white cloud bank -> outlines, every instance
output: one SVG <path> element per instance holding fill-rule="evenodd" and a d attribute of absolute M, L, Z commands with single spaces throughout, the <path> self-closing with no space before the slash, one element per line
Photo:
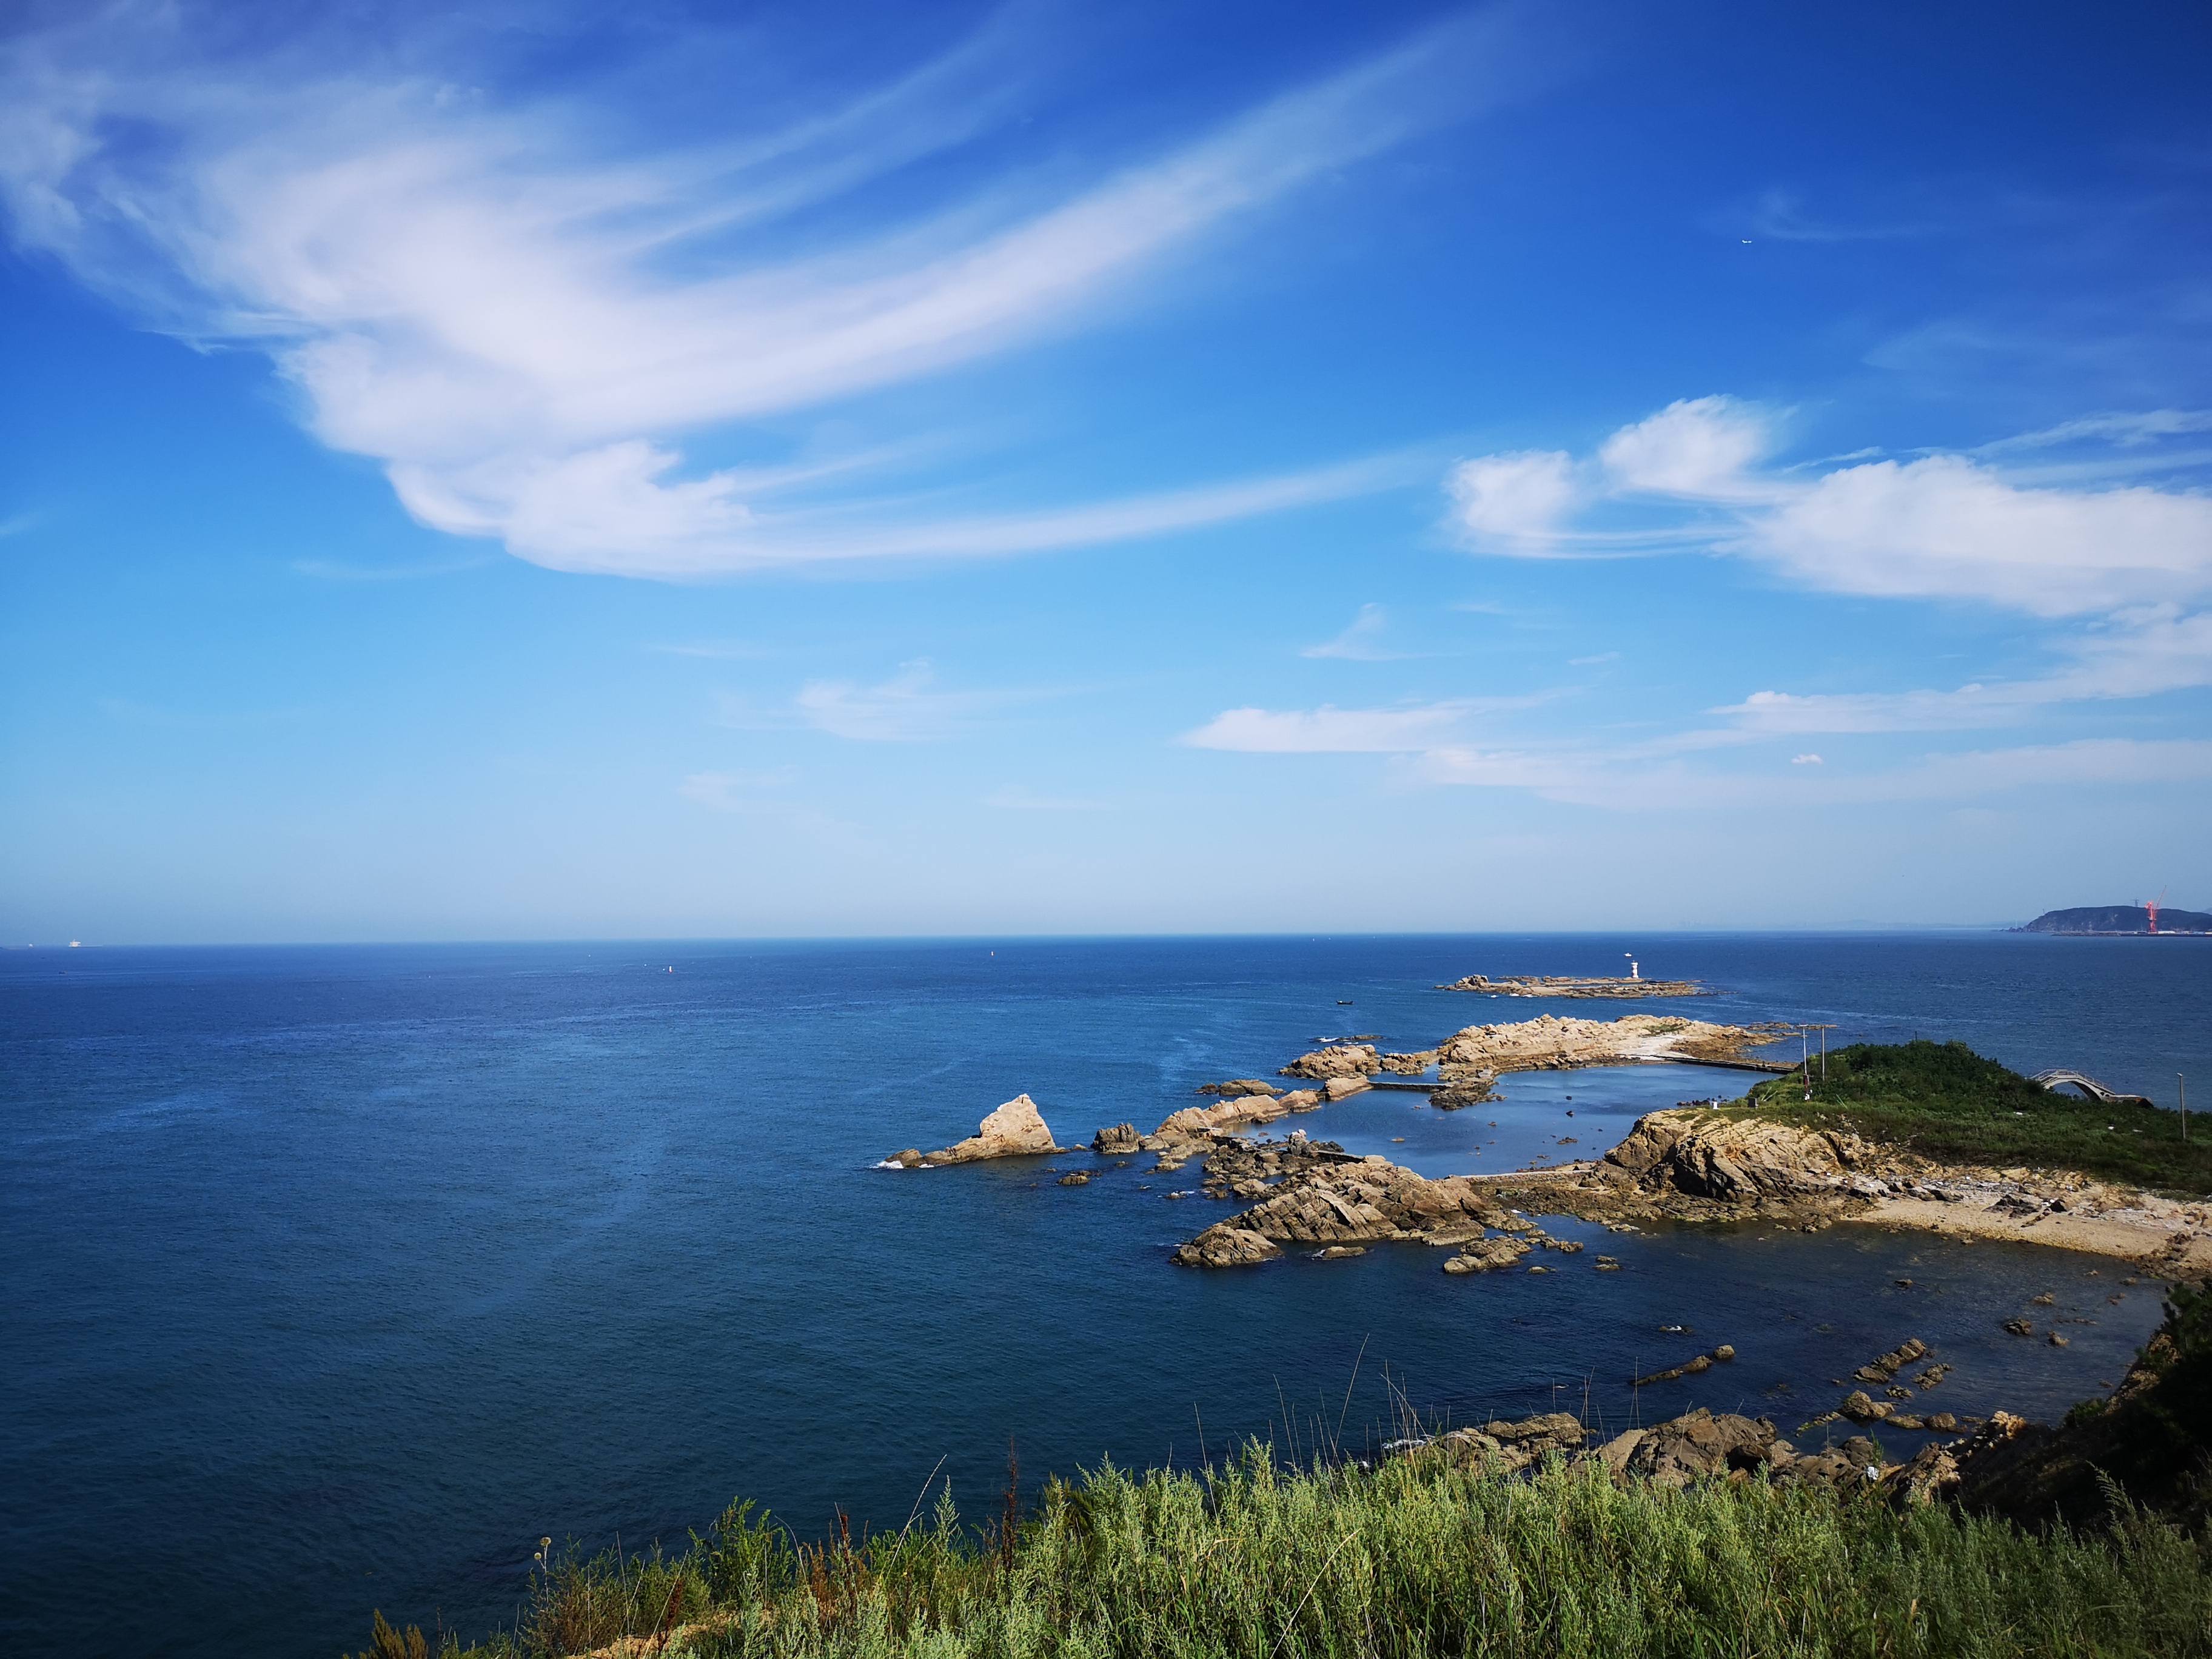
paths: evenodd
<path fill-rule="evenodd" d="M 1686 755 L 1812 736 L 1974 730 L 2029 725 L 2058 704 L 2144 697 L 2212 684 L 2212 611 L 2187 608 L 2212 591 L 2212 497 L 2148 487 L 2063 489 L 2025 484 L 1967 455 L 1831 462 L 1807 471 L 1773 465 L 1778 421 L 1769 411 L 1722 397 L 1681 401 L 1619 430 L 1585 459 L 1559 450 L 1490 454 L 1460 463 L 1444 480 L 1456 526 L 1474 550 L 1517 558 L 1606 556 L 1693 545 L 1759 561 L 1804 586 L 1857 595 L 1973 601 L 2068 622 L 2050 645 L 2060 665 L 2034 678 L 1899 691 L 1798 694 L 1766 689 L 1707 713 L 1723 722 L 1620 744 L 1577 735 L 1523 747 L 1475 746 L 1462 736 L 1471 701 L 1381 709 L 1228 710 L 1182 740 L 1197 746 L 1264 753 L 1387 753 L 1408 781 L 1525 788 L 1561 801 L 1620 807 L 1960 799 L 2027 785 L 2136 784 L 2212 776 L 2212 743 L 2114 738 L 1934 755 L 1903 769 L 1856 773 L 1806 750 L 1770 774 L 1692 768 Z M 2201 428 L 2195 414 L 2166 410 L 2139 416 L 2102 415 L 2028 435 L 2021 448 L 2094 438 L 2128 447 Z M 1641 506 L 1650 522 L 1627 530 L 1613 526 Z M 1583 526 L 1602 506 L 1606 527 Z"/>
<path fill-rule="evenodd" d="M 888 224 L 878 209 L 842 235 L 818 228 L 862 191 L 1018 116 L 987 40 L 789 126 L 669 154 L 588 153 L 593 111 L 513 105 L 442 80 L 313 64 L 298 41 L 272 43 L 259 59 L 219 58 L 201 43 L 221 33 L 191 9 L 125 0 L 0 46 L 0 188 L 19 243 L 60 258 L 86 282 L 174 332 L 266 349 L 300 391 L 323 441 L 381 461 L 409 511 L 441 531 L 500 538 L 520 556 L 563 569 L 682 577 L 832 557 L 999 553 L 1154 533 L 1378 487 L 1395 472 L 1356 467 L 1006 518 L 915 526 L 902 515 L 772 509 L 779 477 L 734 470 L 688 475 L 677 437 L 705 427 L 776 415 L 949 369 L 1068 326 L 1174 252 L 1313 179 L 1492 101 L 1502 87 L 1507 13 L 1461 18 L 1146 160 L 1041 199 L 1036 181 L 1003 173 Z"/>
<path fill-rule="evenodd" d="M 2106 489 L 2037 488 L 2009 478 L 1984 460 L 1954 453 L 1840 465 L 1812 477 L 1762 465 L 1778 447 L 1775 416 L 1724 396 L 1680 401 L 1614 434 L 1586 461 L 1561 452 L 1488 455 L 1462 462 L 1446 480 L 1458 528 L 1477 550 L 1510 556 L 1569 556 L 1695 542 L 1761 562 L 1810 586 L 1855 595 L 1983 601 L 2048 618 L 2201 600 L 2212 592 L 2212 496 L 2139 485 Z M 2174 411 L 2151 417 L 2107 416 L 2069 425 L 2065 437 L 2105 436 L 2124 441 L 2194 426 Z M 1595 504 L 1638 503 L 1676 509 L 1636 530 L 1578 528 L 1575 520 Z"/>

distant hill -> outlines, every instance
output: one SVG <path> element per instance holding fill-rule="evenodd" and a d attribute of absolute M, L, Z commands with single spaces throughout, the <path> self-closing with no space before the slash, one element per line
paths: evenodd
<path fill-rule="evenodd" d="M 2108 906 L 2068 908 L 2047 912 L 2015 931 L 2073 935 L 2130 935 L 2150 933 L 2148 910 L 2141 906 Z M 2158 930 L 2160 933 L 2212 933 L 2212 915 L 2160 906 Z"/>

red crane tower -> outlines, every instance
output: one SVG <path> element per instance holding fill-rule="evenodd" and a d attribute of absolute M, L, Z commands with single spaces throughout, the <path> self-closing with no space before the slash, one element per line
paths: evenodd
<path fill-rule="evenodd" d="M 2148 933 L 2154 937 L 2158 933 L 2158 913 L 2166 893 L 2169 889 L 2162 888 L 2157 898 L 2143 902 L 2142 906 L 2148 913 Z"/>

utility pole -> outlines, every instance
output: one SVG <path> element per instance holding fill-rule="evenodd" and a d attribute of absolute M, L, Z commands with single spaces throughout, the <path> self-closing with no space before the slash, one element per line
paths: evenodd
<path fill-rule="evenodd" d="M 1822 1062 L 1820 1069 L 1820 1082 L 1824 1087 L 1828 1080 L 1828 1069 L 1826 1064 L 1826 1031 L 1838 1028 L 1832 1024 L 1814 1025 L 1808 1029 L 1819 1030 L 1821 1034 L 1820 1058 Z"/>
<path fill-rule="evenodd" d="M 2185 1075 L 2177 1072 L 2177 1082 L 2179 1093 L 2179 1106 L 2181 1119 L 2181 1138 L 2185 1144 L 2188 1139 L 2185 1094 Z"/>

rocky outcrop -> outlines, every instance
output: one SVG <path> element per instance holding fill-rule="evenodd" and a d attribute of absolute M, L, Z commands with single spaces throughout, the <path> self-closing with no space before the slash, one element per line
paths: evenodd
<path fill-rule="evenodd" d="M 1217 1147 L 1209 1165 L 1209 1188 L 1260 1197 L 1253 1209 L 1206 1231 L 1176 1253 L 1175 1261 L 1190 1266 L 1237 1265 L 1266 1259 L 1275 1252 L 1255 1254 L 1243 1236 L 1286 1244 L 1322 1246 L 1395 1240 L 1453 1245 L 1481 1238 L 1486 1227 L 1521 1234 L 1536 1232 L 1534 1225 L 1500 1209 L 1480 1184 L 1462 1176 L 1431 1182 L 1376 1156 L 1358 1160 L 1309 1142 L 1304 1151 L 1293 1151 L 1288 1142 L 1247 1147 L 1241 1155 L 1254 1161 L 1241 1170 L 1228 1145 Z M 1279 1175 L 1270 1181 L 1269 1158 Z"/>
<path fill-rule="evenodd" d="M 981 1121 L 977 1134 L 939 1151 L 918 1154 L 902 1152 L 893 1160 L 905 1165 L 910 1155 L 915 1162 L 908 1167 L 950 1165 L 1001 1158 L 1050 1154 L 1065 1149 L 1057 1146 L 1035 1103 L 1025 1092 L 998 1107 Z"/>
<path fill-rule="evenodd" d="M 1733 1346 L 1722 1344 L 1709 1354 L 1699 1354 L 1682 1364 L 1634 1378 L 1631 1386 L 1640 1388 L 1676 1380 L 1687 1376 L 1701 1374 L 1710 1369 L 1713 1364 L 1732 1361 L 1736 1355 Z"/>
<path fill-rule="evenodd" d="M 1454 1035 L 1437 1049 L 1440 1077 L 1450 1083 L 1478 1074 L 1663 1060 L 1724 1060 L 1742 1063 L 1746 1049 L 1775 1040 L 1782 1027 L 1740 1027 L 1652 1015 L 1624 1015 L 1613 1021 L 1542 1016 L 1532 1021 L 1468 1027 Z"/>
<path fill-rule="evenodd" d="M 1334 1103 L 1357 1093 L 1371 1090 L 1373 1085 L 1366 1078 L 1358 1076 L 1336 1076 L 1329 1079 L 1321 1091 L 1322 1098 L 1328 1103 Z"/>
<path fill-rule="evenodd" d="M 1543 1414 L 1516 1421 L 1492 1420 L 1480 1427 L 1455 1431 L 1406 1449 L 1449 1460 L 1455 1468 L 1495 1468 L 1510 1474 L 1527 1468 L 1549 1454 L 1571 1455 L 1582 1452 L 1589 1437 L 1583 1424 L 1569 1413 Z"/>
<path fill-rule="evenodd" d="M 1280 1069 L 1279 1074 L 1322 1081 L 1337 1078 L 1365 1078 L 1383 1068 L 1381 1057 L 1372 1043 L 1346 1043 L 1331 1045 L 1303 1055 Z"/>
<path fill-rule="evenodd" d="M 1221 1085 L 1200 1089 L 1200 1093 L 1217 1092 L 1220 1097 L 1212 1105 L 1187 1108 L 1169 1115 L 1152 1133 L 1139 1136 L 1129 1123 L 1099 1130 L 1091 1145 L 1095 1152 L 1155 1151 L 1171 1161 L 1162 1166 L 1170 1168 L 1202 1152 L 1217 1140 L 1250 1127 L 1265 1125 L 1289 1115 L 1312 1111 L 1333 1097 L 1314 1089 L 1274 1094 L 1266 1084 L 1248 1091 Z M 1370 1087 L 1361 1078 L 1356 1087 Z"/>
<path fill-rule="evenodd" d="M 1431 1092 L 1428 1098 L 1431 1106 L 1439 1110 L 1452 1111 L 1495 1100 L 1497 1097 L 1493 1089 L 1495 1073 L 1479 1072 L 1459 1081 Z"/>
<path fill-rule="evenodd" d="M 1863 1485 L 1884 1474 L 1876 1447 L 1863 1437 L 1853 1437 L 1835 1446 L 1801 1455 L 1771 1420 L 1698 1409 L 1649 1428 L 1632 1429 L 1590 1448 L 1585 1425 L 1570 1413 L 1552 1413 L 1513 1422 L 1496 1421 L 1439 1436 L 1395 1443 L 1385 1449 L 1396 1455 L 1447 1459 L 1455 1466 L 1510 1475 L 1527 1470 L 1548 1455 L 1565 1458 L 1572 1465 L 1596 1465 L 1618 1480 L 1643 1480 L 1676 1489 L 1706 1480 L 1746 1480 L 1761 1475 L 1785 1484 Z"/>
<path fill-rule="evenodd" d="M 1378 1056 L 1379 1070 L 1401 1075 L 1417 1075 L 1436 1062 L 1437 1050 L 1431 1049 L 1407 1053 L 1383 1053 Z"/>
<path fill-rule="evenodd" d="M 1452 1275 L 1501 1270 L 1516 1265 L 1534 1249 L 1527 1239 L 1506 1234 L 1468 1243 L 1443 1264 L 1443 1272 Z"/>
<path fill-rule="evenodd" d="M 1930 1351 L 1927 1344 L 1917 1338 L 1909 1338 L 1897 1348 L 1858 1368 L 1853 1374 L 1856 1380 L 1872 1384 L 1886 1384 L 1905 1366 L 1928 1355 Z M 1923 1385 L 1929 1387 L 1935 1386 L 1932 1379 Z M 1936 1368 L 1947 1370 L 1949 1367 Z"/>
<path fill-rule="evenodd" d="M 1300 1131 L 1282 1140 L 1227 1140 L 1216 1144 L 1209 1152 L 1202 1189 L 1211 1199 L 1264 1199 L 1287 1182 L 1300 1179 L 1316 1172 L 1361 1162 L 1334 1142 L 1310 1140 Z"/>
<path fill-rule="evenodd" d="M 1442 990 L 1510 996 L 1570 999 L 1624 999 L 1697 996 L 1713 994 L 1701 981 L 1647 980 L 1638 978 L 1519 975 L 1494 980 L 1481 975 L 1471 975 L 1460 981 L 1434 988 Z"/>
<path fill-rule="evenodd" d="M 1871 1199 L 1889 1190 L 1883 1182 L 1854 1173 L 1869 1150 L 1856 1136 L 1838 1132 L 1808 1130 L 1768 1121 L 1677 1109 L 1646 1115 L 1601 1161 L 1596 1173 L 1603 1179 L 1632 1185 L 1648 1192 L 1669 1191 L 1725 1205 L 1750 1203 L 1768 1198 L 1855 1196 Z"/>
<path fill-rule="evenodd" d="M 1701 1478 L 1724 1477 L 1736 1471 L 1750 1472 L 1794 1461 L 1794 1450 L 1769 1420 L 1726 1413 L 1717 1416 L 1702 1408 L 1644 1431 L 1630 1431 L 1599 1449 L 1598 1457 L 1609 1468 L 1665 1486 L 1679 1487 Z"/>
<path fill-rule="evenodd" d="M 1282 1255 L 1281 1245 L 1256 1231 L 1221 1224 L 1210 1228 L 1176 1251 L 1174 1260 L 1180 1265 L 1223 1267 L 1256 1265 Z"/>
<path fill-rule="evenodd" d="M 1226 1096 L 1230 1097 L 1252 1095 L 1271 1096 L 1281 1092 L 1277 1086 L 1261 1079 L 1245 1079 L 1231 1080 L 1201 1086 L 1195 1092 L 1204 1095 Z"/>

